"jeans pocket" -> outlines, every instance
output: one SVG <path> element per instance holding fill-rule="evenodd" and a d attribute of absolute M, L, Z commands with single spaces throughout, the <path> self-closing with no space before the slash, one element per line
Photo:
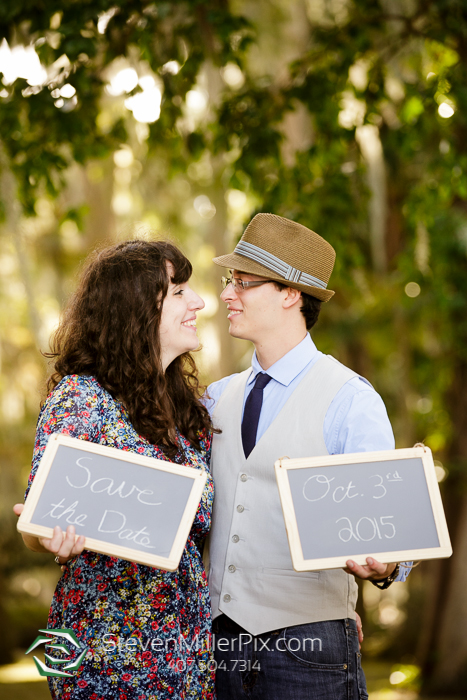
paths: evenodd
<path fill-rule="evenodd" d="M 345 671 L 348 667 L 348 656 L 345 629 L 342 621 L 326 621 L 285 628 L 280 637 L 277 644 L 281 651 L 285 651 L 288 656 L 307 666 L 330 671 Z"/>
<path fill-rule="evenodd" d="M 357 684 L 359 700 L 368 700 L 368 693 L 367 689 L 365 676 L 363 670 L 361 662 L 361 655 L 358 651 L 356 654 Z"/>

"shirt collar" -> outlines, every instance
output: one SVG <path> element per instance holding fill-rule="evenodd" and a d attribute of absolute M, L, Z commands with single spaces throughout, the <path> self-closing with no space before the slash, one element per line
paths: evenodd
<path fill-rule="evenodd" d="M 267 370 L 267 374 L 276 381 L 286 386 L 290 384 L 315 356 L 318 351 L 308 332 L 303 340 Z M 255 351 L 252 358 L 252 371 L 247 383 L 249 385 L 254 382 L 258 373 L 266 371 L 259 364 Z"/>

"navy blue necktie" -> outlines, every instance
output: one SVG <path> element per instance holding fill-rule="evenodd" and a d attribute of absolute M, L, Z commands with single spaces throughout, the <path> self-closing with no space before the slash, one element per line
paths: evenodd
<path fill-rule="evenodd" d="M 254 386 L 247 398 L 245 403 L 243 419 L 241 429 L 242 439 L 245 456 L 247 459 L 256 444 L 256 438 L 258 426 L 263 400 L 263 390 L 272 378 L 264 373 L 258 373 Z"/>

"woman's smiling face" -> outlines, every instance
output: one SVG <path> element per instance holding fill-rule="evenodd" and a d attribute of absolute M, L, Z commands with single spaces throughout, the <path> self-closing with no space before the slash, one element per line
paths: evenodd
<path fill-rule="evenodd" d="M 188 282 L 176 284 L 170 281 L 167 294 L 163 302 L 160 326 L 161 361 L 164 371 L 175 358 L 186 352 L 194 350 L 198 347 L 199 343 L 196 331 L 196 312 L 204 308 L 205 304 L 201 297 L 192 290 Z M 172 265 L 167 263 L 168 274 L 171 278 L 173 272 Z"/>

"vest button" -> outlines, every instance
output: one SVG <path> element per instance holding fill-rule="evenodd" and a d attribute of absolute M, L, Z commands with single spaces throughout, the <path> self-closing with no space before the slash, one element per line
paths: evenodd
<path fill-rule="evenodd" d="M 248 476 L 247 475 L 243 473 L 244 474 L 241 474 L 240 478 L 242 482 L 246 482 L 248 480 Z"/>
<path fill-rule="evenodd" d="M 232 536 L 232 540 L 234 543 L 238 543 L 240 538 L 239 537 L 238 535 L 234 535 Z"/>
<path fill-rule="evenodd" d="M 242 513 L 244 510 L 244 506 L 242 505 L 238 505 L 237 508 L 237 512 Z"/>
<path fill-rule="evenodd" d="M 230 573 L 234 573 L 236 571 L 236 567 L 233 565 L 229 565 L 228 570 Z"/>
<path fill-rule="evenodd" d="M 228 602 L 227 603 L 231 601 L 231 596 L 229 594 L 225 594 L 223 597 L 224 602 Z"/>

